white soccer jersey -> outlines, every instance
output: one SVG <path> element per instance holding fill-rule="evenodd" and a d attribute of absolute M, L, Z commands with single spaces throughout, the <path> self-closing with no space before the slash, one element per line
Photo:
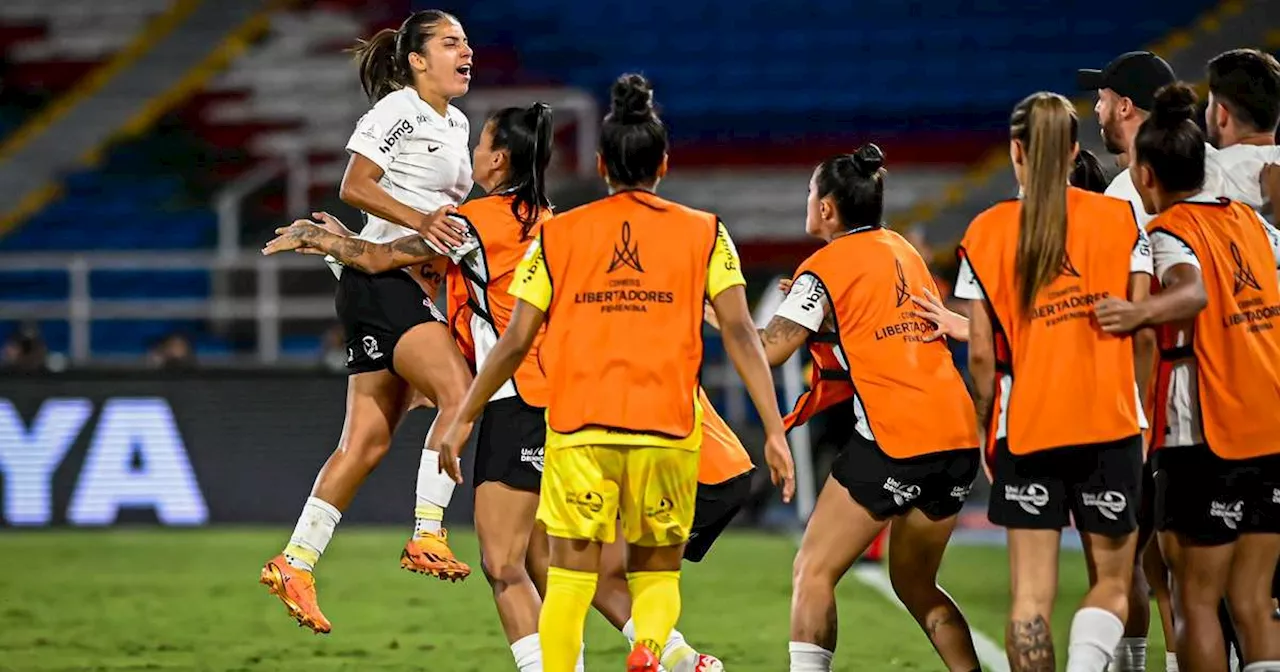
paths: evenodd
<path fill-rule="evenodd" d="M 417 95 L 413 88 L 404 88 L 389 94 L 376 103 L 360 120 L 346 147 L 348 152 L 359 154 L 376 163 L 384 172 L 380 184 L 395 200 L 427 214 L 445 205 L 458 205 L 467 197 L 473 186 L 471 159 L 469 151 L 469 123 L 465 115 L 451 105 L 443 117 Z M 374 242 L 385 242 L 415 234 L 413 230 L 366 213 L 367 222 L 357 237 Z"/>
<path fill-rule="evenodd" d="M 1264 146 L 1252 145 L 1235 145 L 1218 150 L 1206 144 L 1206 177 L 1204 191 L 1211 195 L 1225 197 L 1261 211 L 1269 205 L 1268 195 L 1262 191 L 1261 172 L 1267 164 L 1280 164 L 1280 147 L 1273 145 Z"/>

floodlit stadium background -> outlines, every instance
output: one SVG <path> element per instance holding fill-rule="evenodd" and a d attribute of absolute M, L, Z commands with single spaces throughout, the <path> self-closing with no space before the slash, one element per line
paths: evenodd
<path fill-rule="evenodd" d="M 430 586 L 392 571 L 401 533 L 409 525 L 417 450 L 431 415 L 418 411 L 399 433 L 396 447 L 351 508 L 319 573 L 338 633 L 322 644 L 301 637 L 253 583 L 257 563 L 276 552 L 341 428 L 345 354 L 333 315 L 333 275 L 314 257 L 261 258 L 256 252 L 276 225 L 324 209 L 356 227 L 360 217 L 335 196 L 354 122 L 368 107 L 343 47 L 433 2 L 206 0 L 5 0 L 0 3 L 0 513 L 0 670 L 77 669 L 507 669 L 510 664 L 480 575 L 461 588 Z M 622 71 L 650 76 L 672 139 L 672 173 L 660 188 L 670 198 L 719 213 L 737 242 L 750 281 L 749 296 L 762 316 L 778 298 L 772 286 L 817 245 L 803 234 L 805 184 L 816 161 L 873 140 L 888 154 L 888 220 L 931 259 L 944 293 L 954 278 L 953 246 L 972 214 L 1013 192 L 1005 145 L 1007 113 L 1018 99 L 1035 90 L 1057 90 L 1080 102 L 1083 144 L 1103 157 L 1089 95 L 1073 91 L 1075 68 L 1100 67 L 1120 52 L 1147 47 L 1167 58 L 1182 78 L 1199 83 L 1208 57 L 1237 46 L 1280 47 L 1280 4 L 1270 0 L 1136 0 L 1112 4 L 1071 0 L 740 0 L 487 0 L 437 5 L 459 16 L 477 53 L 472 93 L 456 102 L 474 123 L 501 106 L 545 100 L 558 120 L 552 200 L 565 209 L 604 193 L 594 171 L 595 133 L 609 84 Z M 685 631 L 738 670 L 778 669 L 784 657 L 790 537 L 749 530 L 798 531 L 834 452 L 824 436 L 846 419 L 837 416 L 793 436 L 804 480 L 797 506 L 782 506 L 762 475 L 757 502 L 738 519 L 741 526 L 687 582 Z M 888 619 L 873 569 L 843 602 L 841 663 L 852 669 L 934 669 L 936 662 L 909 621 Z M 984 604 L 998 646 L 1005 586 L 998 534 L 986 529 L 981 476 L 952 569 L 958 596 Z M 714 332 L 708 330 L 704 379 L 718 408 L 758 457 L 759 424 Z M 788 406 L 803 384 L 800 358 L 774 374 Z M 448 513 L 460 529 L 470 517 L 470 491 L 462 490 Z M 618 644 L 597 623 L 590 633 L 601 662 Z M 226 525 L 242 527 L 169 533 L 156 528 Z M 463 533 L 463 559 L 478 564 L 476 549 Z M 62 563 L 66 571 L 52 584 L 41 573 Z M 422 621 L 409 632 L 387 635 L 410 619 Z M 63 530 L 38 534 L 11 529 L 51 526 Z M 738 575 L 755 593 L 716 575 Z M 363 522 L 400 527 L 355 530 Z M 164 579 L 173 563 L 187 573 Z M 859 608 L 877 625 L 858 624 Z"/>

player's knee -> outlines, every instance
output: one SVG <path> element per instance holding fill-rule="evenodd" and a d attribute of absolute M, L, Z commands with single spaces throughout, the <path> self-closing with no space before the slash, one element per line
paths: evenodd
<path fill-rule="evenodd" d="M 1245 624 L 1255 622 L 1261 618 L 1270 619 L 1273 610 L 1271 597 L 1264 592 L 1256 589 L 1252 586 L 1232 585 L 1228 591 L 1228 604 L 1233 622 L 1240 624 Z"/>
<path fill-rule="evenodd" d="M 1053 587 L 1049 582 L 1037 581 L 1020 581 L 1011 592 L 1011 612 L 1015 619 L 1022 618 L 1037 614 L 1047 616 L 1051 613 L 1055 597 Z"/>
<path fill-rule="evenodd" d="M 793 564 L 793 588 L 797 593 L 806 590 L 828 590 L 833 589 L 838 577 L 834 577 L 834 572 L 818 554 L 810 554 L 802 552 L 797 554 Z"/>
<path fill-rule="evenodd" d="M 339 449 L 368 469 L 372 469 L 380 463 L 390 449 L 391 436 L 384 432 L 355 430 L 348 433 Z"/>
<path fill-rule="evenodd" d="M 1130 585 L 1130 594 L 1136 599 L 1147 600 L 1150 592 L 1151 587 L 1147 578 L 1142 562 L 1137 562 L 1134 567 Z"/>
<path fill-rule="evenodd" d="M 1194 610 L 1212 611 L 1215 615 L 1222 598 L 1219 585 L 1209 577 L 1188 572 L 1185 576 L 1176 577 L 1177 589 L 1174 593 L 1181 608 L 1185 610 Z"/>
<path fill-rule="evenodd" d="M 513 554 L 484 554 L 482 558 L 482 570 L 489 582 L 496 587 L 510 587 L 531 581 L 523 558 L 513 557 Z"/>
<path fill-rule="evenodd" d="M 933 578 L 916 573 L 901 570 L 896 571 L 891 567 L 890 574 L 890 581 L 895 593 L 906 608 L 913 614 L 935 603 L 940 592 Z"/>

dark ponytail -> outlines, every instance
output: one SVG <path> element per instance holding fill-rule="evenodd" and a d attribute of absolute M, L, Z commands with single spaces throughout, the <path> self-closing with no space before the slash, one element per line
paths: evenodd
<path fill-rule="evenodd" d="M 1108 185 L 1105 173 L 1097 156 L 1090 151 L 1082 148 L 1077 154 L 1069 180 L 1072 186 L 1088 191 L 1098 193 L 1104 193 Z"/>
<path fill-rule="evenodd" d="M 523 239 L 528 239 L 532 228 L 539 220 L 543 211 L 552 207 L 546 192 L 545 172 L 551 159 L 553 121 L 551 108 L 546 103 L 538 102 L 527 108 L 513 107 L 503 109 L 493 114 L 486 123 L 491 124 L 492 150 L 504 150 L 508 152 L 509 173 L 506 182 L 498 188 L 507 190 L 513 195 L 512 212 L 521 225 Z"/>
<path fill-rule="evenodd" d="M 1134 160 L 1149 166 L 1163 190 L 1171 193 L 1197 191 L 1202 188 L 1205 180 L 1205 135 L 1194 121 L 1197 99 L 1194 89 L 1184 83 L 1176 82 L 1160 89 L 1156 94 L 1151 114 L 1140 126 L 1134 141 Z"/>
<path fill-rule="evenodd" d="M 408 65 L 408 57 L 411 52 L 424 53 L 426 41 L 431 38 L 433 27 L 444 21 L 458 21 L 452 15 L 440 10 L 423 10 L 411 14 L 396 31 L 388 28 L 380 30 L 368 39 L 361 39 L 351 50 L 358 64 L 361 85 L 367 97 L 374 103 L 396 90 L 413 85 L 412 73 Z"/>
<path fill-rule="evenodd" d="M 611 107 L 601 126 L 600 151 L 609 179 L 616 187 L 630 187 L 653 184 L 658 178 L 658 172 L 667 153 L 668 144 L 667 129 L 655 111 L 652 85 L 644 76 L 637 74 L 624 74 L 616 80 L 611 89 Z"/>
<path fill-rule="evenodd" d="M 885 157 L 881 149 L 873 143 L 868 143 L 852 153 L 829 158 L 818 166 L 815 180 L 819 199 L 832 196 L 842 226 L 847 230 L 882 225 L 884 207 L 884 177 L 886 173 L 883 167 Z"/>

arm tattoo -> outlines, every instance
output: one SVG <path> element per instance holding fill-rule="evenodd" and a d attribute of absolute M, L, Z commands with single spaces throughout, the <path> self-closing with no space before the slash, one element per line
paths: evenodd
<path fill-rule="evenodd" d="M 1006 649 L 1012 666 L 1011 672 L 1053 672 L 1055 668 L 1054 650 L 1049 626 L 1044 617 L 1038 615 L 1029 620 L 1011 620 L 1008 626 Z"/>
<path fill-rule="evenodd" d="M 991 416 L 994 410 L 994 390 L 990 389 L 986 389 L 984 385 L 980 383 L 975 385 L 974 398 L 978 427 L 984 430 L 990 426 L 990 422 Z"/>
<path fill-rule="evenodd" d="M 371 273 L 370 267 L 365 263 L 371 244 L 367 241 L 355 238 L 341 238 L 334 241 L 331 247 L 324 249 L 337 259 L 344 264 L 366 273 Z"/>
<path fill-rule="evenodd" d="M 390 247 L 397 262 L 404 260 L 410 263 L 418 263 L 431 260 L 439 256 L 421 236 L 413 235 L 398 239 L 390 243 Z"/>
<path fill-rule="evenodd" d="M 788 344 L 801 335 L 807 338 L 808 330 L 804 326 L 785 318 L 775 316 L 770 321 L 765 329 L 759 331 L 762 342 L 766 345 Z"/>
<path fill-rule="evenodd" d="M 338 236 L 316 227 L 305 227 L 299 235 L 309 246 L 326 252 L 343 264 L 365 273 L 383 272 L 433 260 L 440 256 L 420 236 L 411 235 L 386 243 L 375 243 L 352 237 Z"/>

